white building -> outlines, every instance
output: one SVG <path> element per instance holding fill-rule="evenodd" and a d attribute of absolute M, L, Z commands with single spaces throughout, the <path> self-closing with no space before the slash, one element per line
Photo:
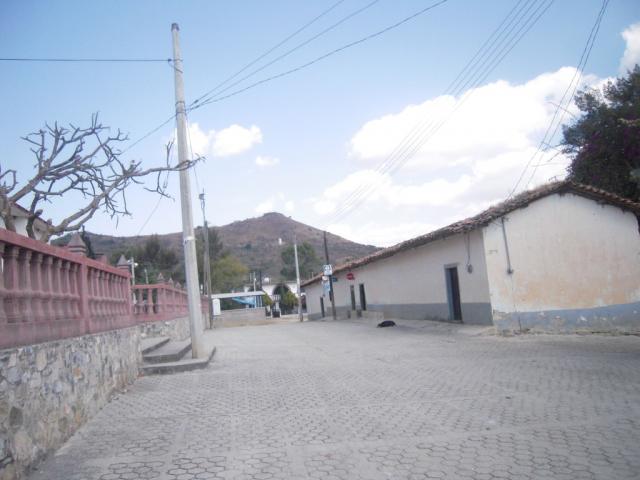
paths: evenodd
<path fill-rule="evenodd" d="M 24 236 L 28 236 L 27 229 L 27 225 L 30 212 L 26 209 L 16 204 L 14 204 L 11 209 L 11 214 L 15 227 L 17 233 Z M 37 240 L 44 238 L 47 224 L 39 217 L 35 219 L 33 226 L 34 233 Z M 0 217 L 0 228 L 6 228 L 4 220 Z"/>
<path fill-rule="evenodd" d="M 334 290 L 337 309 L 342 317 L 350 310 L 381 311 L 385 318 L 457 321 L 472 324 L 495 325 L 498 331 L 640 331 L 640 205 L 599 189 L 566 181 L 552 183 L 521 194 L 473 217 L 334 268 Z M 303 283 L 310 320 L 330 315 L 330 301 L 319 276 Z"/>

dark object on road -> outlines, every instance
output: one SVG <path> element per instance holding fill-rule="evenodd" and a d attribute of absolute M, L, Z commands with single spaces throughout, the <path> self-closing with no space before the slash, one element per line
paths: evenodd
<path fill-rule="evenodd" d="M 376 326 L 379 328 L 396 326 L 395 322 L 390 320 L 386 320 L 381 322 Z"/>

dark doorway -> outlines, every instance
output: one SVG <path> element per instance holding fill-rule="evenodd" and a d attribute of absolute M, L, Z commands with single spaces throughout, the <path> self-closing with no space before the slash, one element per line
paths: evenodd
<path fill-rule="evenodd" d="M 462 319 L 461 304 L 459 284 L 457 267 L 445 267 L 448 299 L 450 319 L 452 320 L 461 321 Z"/>
<path fill-rule="evenodd" d="M 355 289 L 354 285 L 350 285 L 350 292 L 351 304 L 351 308 L 352 310 L 356 310 L 356 302 Z"/>
<path fill-rule="evenodd" d="M 320 297 L 320 303 L 321 313 L 321 317 L 325 317 L 325 311 L 324 302 L 324 298 L 322 297 Z"/>
<path fill-rule="evenodd" d="M 365 311 L 366 310 L 367 310 L 366 296 L 365 291 L 365 287 L 363 283 L 359 284 L 359 290 L 360 302 L 361 310 Z"/>

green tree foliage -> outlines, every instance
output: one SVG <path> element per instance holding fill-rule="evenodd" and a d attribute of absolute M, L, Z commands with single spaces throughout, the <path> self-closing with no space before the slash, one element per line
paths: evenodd
<path fill-rule="evenodd" d="M 576 96 L 576 104 L 582 113 L 581 117 L 573 124 L 564 128 L 563 152 L 572 156 L 572 162 L 569 168 L 569 178 L 575 181 L 591 185 L 609 191 L 636 201 L 640 199 L 640 68 L 637 64 L 628 75 L 605 84 L 602 90 L 591 89 L 579 92 Z"/>
<path fill-rule="evenodd" d="M 116 263 L 120 256 L 123 255 L 128 259 L 133 258 L 138 265 L 135 269 L 136 283 L 146 283 L 146 277 L 150 283 L 156 283 L 161 272 L 166 281 L 171 278 L 175 281 L 184 283 L 184 264 L 182 260 L 172 249 L 164 247 L 161 243 L 157 235 L 152 235 L 141 245 L 114 252 L 111 257 L 111 263 Z"/>
<path fill-rule="evenodd" d="M 217 260 L 223 256 L 224 250 L 223 244 L 219 237 L 217 230 L 213 227 L 209 227 L 209 249 L 210 263 L 213 265 Z M 196 254 L 199 277 L 202 283 L 204 276 L 204 244 L 205 246 L 204 238 L 204 229 L 199 227 L 196 236 Z"/>
<path fill-rule="evenodd" d="M 225 293 L 234 290 L 240 289 L 247 277 L 248 269 L 242 262 L 232 255 L 224 255 L 212 263 L 212 288 L 213 292 Z"/>
<path fill-rule="evenodd" d="M 298 254 L 300 275 L 302 279 L 309 278 L 313 273 L 317 273 L 320 269 L 321 263 L 312 245 L 307 242 L 298 245 Z M 294 248 L 291 244 L 282 248 L 281 255 L 284 266 L 280 272 L 284 279 L 296 279 Z"/>
<path fill-rule="evenodd" d="M 291 312 L 297 304 L 297 297 L 288 289 L 283 295 L 280 304 L 284 312 Z"/>

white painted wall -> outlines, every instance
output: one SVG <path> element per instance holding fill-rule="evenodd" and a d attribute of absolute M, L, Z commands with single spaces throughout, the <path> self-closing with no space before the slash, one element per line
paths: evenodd
<path fill-rule="evenodd" d="M 24 236 L 28 236 L 26 228 L 27 224 L 27 218 L 22 216 L 14 216 L 14 222 L 17 233 Z M 34 225 L 34 231 L 38 239 L 44 238 L 44 234 L 43 230 L 39 229 L 37 225 Z M 6 228 L 4 221 L 1 217 L 0 220 L 0 228 Z"/>
<path fill-rule="evenodd" d="M 508 275 L 504 240 L 500 220 L 496 221 L 483 229 L 487 268 L 493 311 L 502 313 L 589 308 L 636 302 L 640 301 L 640 238 L 638 222 L 634 214 L 608 204 L 604 204 L 573 194 L 555 194 L 541 199 L 524 208 L 507 214 L 505 225 L 513 274 Z"/>
<path fill-rule="evenodd" d="M 483 239 L 480 230 L 469 233 L 469 249 L 473 273 L 468 273 L 466 269 L 467 257 L 467 248 L 464 235 L 457 235 L 397 254 L 391 257 L 354 269 L 355 281 L 346 280 L 346 271 L 337 275 L 338 279 L 334 286 L 337 307 L 350 308 L 351 303 L 349 285 L 355 285 L 356 300 L 359 309 L 359 296 L 358 285 L 364 282 L 367 302 L 370 305 L 382 305 L 443 304 L 448 303 L 445 273 L 445 266 L 457 265 L 462 303 L 488 303 L 490 299 L 484 257 Z M 323 294 L 320 282 L 306 287 L 307 297 L 307 309 L 310 314 L 320 313 L 319 297 Z M 324 298 L 326 314 L 330 316 L 330 302 L 328 296 Z"/>

